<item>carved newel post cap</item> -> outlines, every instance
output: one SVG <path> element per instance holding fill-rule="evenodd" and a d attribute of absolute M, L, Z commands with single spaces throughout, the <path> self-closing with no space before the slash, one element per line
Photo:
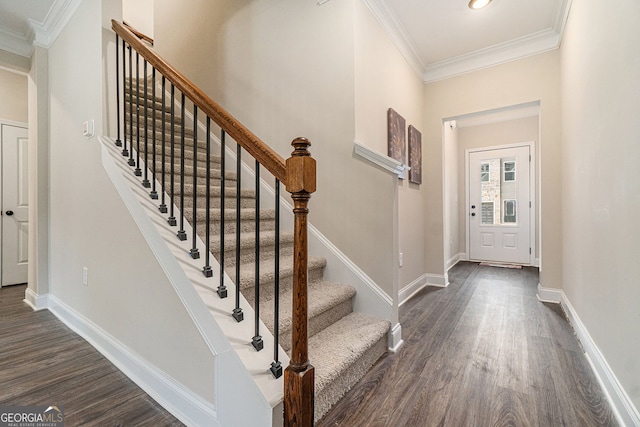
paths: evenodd
<path fill-rule="evenodd" d="M 312 193 L 316 191 L 316 161 L 312 158 L 308 148 L 311 144 L 306 138 L 297 138 L 293 140 L 292 145 L 294 148 L 290 158 L 286 160 L 287 183 L 286 188 L 289 193 Z"/>

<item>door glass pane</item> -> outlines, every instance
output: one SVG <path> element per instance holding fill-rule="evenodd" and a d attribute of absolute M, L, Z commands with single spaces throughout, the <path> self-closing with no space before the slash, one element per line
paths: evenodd
<path fill-rule="evenodd" d="M 517 173 L 516 160 L 513 158 L 497 158 L 483 161 L 480 163 L 481 206 L 481 225 L 499 225 L 503 224 L 513 225 L 517 224 L 517 184 L 516 186 Z"/>

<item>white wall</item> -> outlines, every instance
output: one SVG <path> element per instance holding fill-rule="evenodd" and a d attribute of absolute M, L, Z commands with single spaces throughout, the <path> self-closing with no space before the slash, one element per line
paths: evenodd
<path fill-rule="evenodd" d="M 156 367 L 206 400 L 214 401 L 214 358 L 129 214 L 102 167 L 100 157 L 100 145 L 96 137 L 89 139 L 82 136 L 82 122 L 94 118 L 96 135 L 103 133 L 103 88 L 106 77 L 103 73 L 103 30 L 101 2 L 82 2 L 75 14 L 48 52 L 50 103 L 50 210 L 50 293 L 72 310 L 100 328 L 151 366 Z M 88 267 L 89 286 L 82 286 L 82 267 Z M 113 49 L 113 42 L 104 45 Z"/>
<path fill-rule="evenodd" d="M 560 51 L 553 51 L 426 85 L 425 90 L 425 133 L 422 140 L 426 147 L 423 151 L 426 184 L 424 201 L 426 222 L 425 226 L 426 238 L 425 264 L 428 273 L 443 274 L 444 266 L 443 216 L 442 119 L 532 102 L 540 101 L 540 142 L 538 146 L 541 165 L 540 205 L 541 211 L 541 268 L 540 281 L 545 287 L 560 287 L 562 282 L 562 248 L 561 193 L 559 183 L 561 178 L 560 113 Z"/>
<path fill-rule="evenodd" d="M 574 1 L 562 45 L 562 89 L 563 139 L 562 152 L 563 288 L 572 305 L 635 406 L 640 409 L 640 311 L 637 306 L 640 299 L 637 270 L 640 235 L 638 216 L 640 209 L 640 146 L 639 142 L 640 128 L 640 57 L 637 53 L 640 40 L 640 3 L 634 0 L 619 0 L 614 2 Z"/>
<path fill-rule="evenodd" d="M 310 150 L 317 163 L 318 190 L 310 200 L 310 221 L 388 293 L 392 293 L 392 215 L 391 202 L 393 190 L 388 183 L 388 176 L 353 156 L 353 142 L 355 134 L 354 0 L 329 2 L 319 7 L 315 2 L 292 0 L 277 0 L 239 1 L 235 0 L 195 1 L 188 8 L 170 0 L 157 0 L 155 10 L 156 50 L 286 159 L 292 151 L 290 143 L 296 136 L 306 136 L 312 143 Z M 184 46 L 197 46 L 200 54 L 196 55 Z"/>
<path fill-rule="evenodd" d="M 122 0 L 122 16 L 123 20 L 135 28 L 135 29 L 152 38 L 154 37 L 154 0 Z"/>
<path fill-rule="evenodd" d="M 423 133 L 423 83 L 410 67 L 362 0 L 354 1 L 355 12 L 355 140 L 380 153 L 387 154 L 387 109 L 392 108 L 405 118 L 407 129 L 410 124 Z M 421 190 L 423 185 L 411 184 L 408 180 L 398 180 L 398 250 L 403 253 L 404 264 L 399 270 L 399 289 L 419 278 L 425 273 L 424 260 L 424 216 Z M 389 209 L 389 201 L 382 197 L 368 209 L 378 210 Z M 391 253 L 391 258 L 399 255 Z M 383 240 L 384 235 L 378 237 Z"/>
<path fill-rule="evenodd" d="M 27 76 L 23 74 L 6 70 L 0 67 L 0 119 L 23 123 L 27 123 L 28 119 L 28 91 Z"/>

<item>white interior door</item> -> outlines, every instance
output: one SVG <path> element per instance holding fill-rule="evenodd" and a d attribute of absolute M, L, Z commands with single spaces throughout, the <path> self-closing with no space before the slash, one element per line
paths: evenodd
<path fill-rule="evenodd" d="M 2 161 L 2 208 L 1 212 L 2 224 L 1 262 L 0 285 L 4 286 L 23 283 L 27 283 L 28 265 L 28 158 L 28 143 L 27 128 L 2 124 L 1 129 L 2 139 L 2 149 L 1 153 Z"/>
<path fill-rule="evenodd" d="M 531 216 L 530 181 L 530 146 L 520 146 L 518 147 L 469 152 L 468 163 L 469 243 L 470 255 L 471 260 L 524 264 L 531 264 L 530 225 Z"/>

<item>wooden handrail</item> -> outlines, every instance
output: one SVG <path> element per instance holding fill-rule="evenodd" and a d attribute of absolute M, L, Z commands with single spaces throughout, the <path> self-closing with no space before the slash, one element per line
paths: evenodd
<path fill-rule="evenodd" d="M 136 29 L 128 23 L 125 21 L 123 21 L 123 25 L 127 27 L 130 31 L 140 39 L 148 42 L 149 44 L 154 45 L 154 39 Z"/>
<path fill-rule="evenodd" d="M 120 22 L 112 20 L 112 27 L 114 31 L 189 99 L 204 113 L 208 116 L 273 175 L 286 186 L 288 181 L 284 159 L 218 104 L 208 96 L 181 73 L 175 69 L 163 59 L 151 48 L 144 43 L 128 28 Z"/>

